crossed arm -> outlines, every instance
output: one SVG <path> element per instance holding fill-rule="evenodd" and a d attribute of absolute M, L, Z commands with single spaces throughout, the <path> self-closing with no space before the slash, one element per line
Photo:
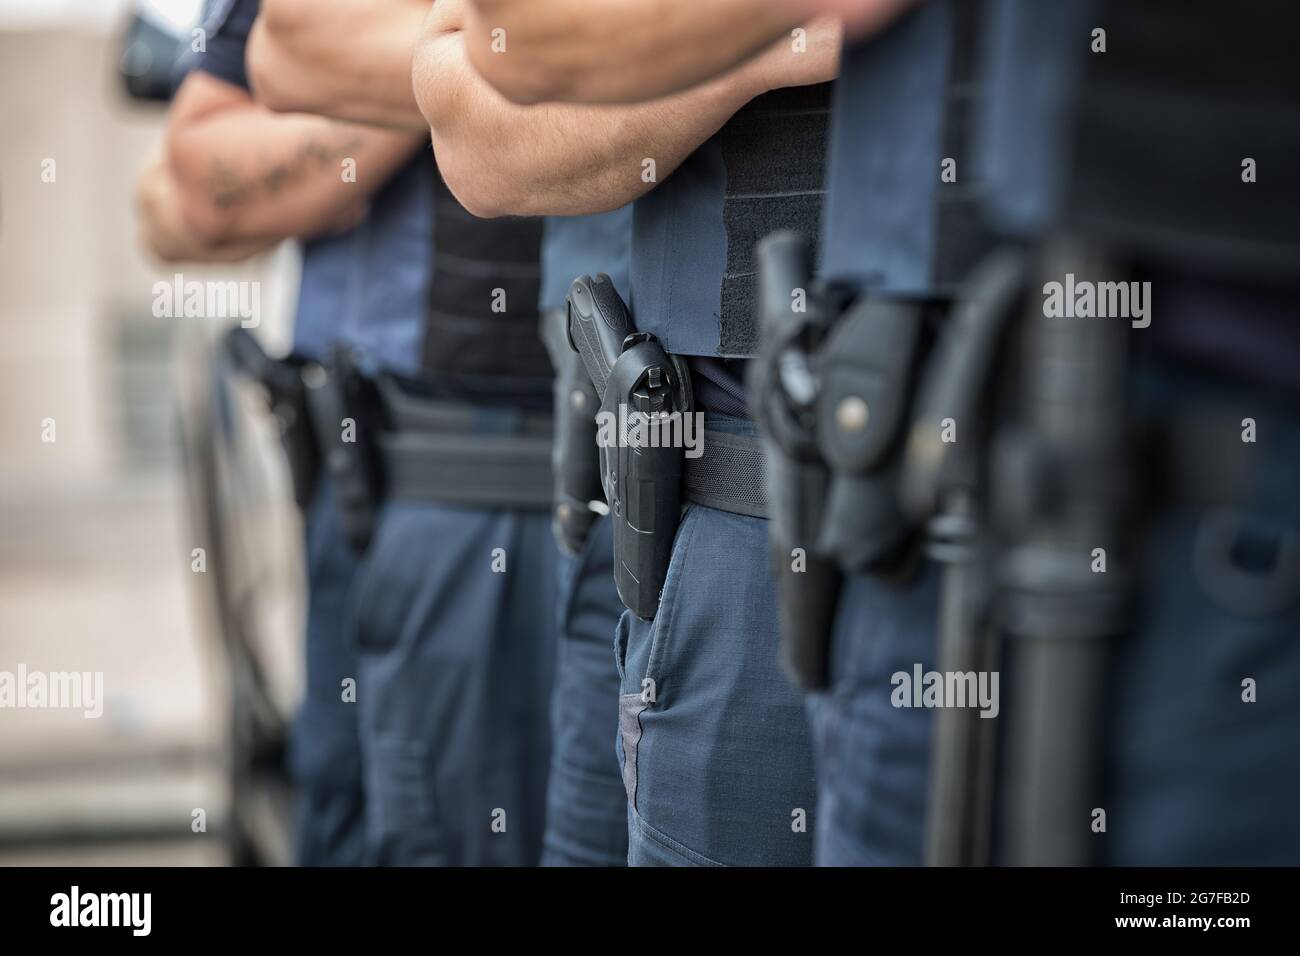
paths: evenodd
<path fill-rule="evenodd" d="M 624 102 L 671 94 L 735 66 L 814 15 L 824 14 L 843 19 L 857 36 L 879 30 L 914 0 L 533 0 L 472 0 L 473 11 L 465 29 L 470 60 L 489 82 L 510 100 L 524 104 L 556 99 L 571 102 Z"/>
<path fill-rule="evenodd" d="M 169 164 L 164 146 L 160 143 L 143 165 L 137 176 L 133 197 L 142 244 L 156 257 L 165 262 L 227 262 L 242 261 L 275 245 L 273 240 L 210 240 L 197 234 L 184 218 L 181 207 L 179 186 Z"/>
<path fill-rule="evenodd" d="M 350 125 L 315 116 L 275 114 L 254 103 L 244 89 L 199 71 L 187 76 L 171 108 L 166 137 L 167 167 L 174 180 L 181 217 L 201 242 L 208 244 L 310 237 L 354 226 L 365 214 L 372 195 L 422 146 L 422 136 Z"/>
<path fill-rule="evenodd" d="M 416 106 L 411 87 L 411 55 L 432 0 L 264 0 L 250 36 L 247 59 L 251 81 L 257 100 L 275 111 L 297 111 L 422 133 L 428 129 Z"/>
<path fill-rule="evenodd" d="M 881 29 L 908 7 L 916 5 L 925 0 L 788 0 L 809 15 L 816 14 L 832 15 L 841 19 L 850 35 L 856 37 L 869 34 Z"/>
<path fill-rule="evenodd" d="M 630 102 L 676 93 L 736 66 L 797 26 L 806 18 L 794 4 L 760 0 L 483 0 L 474 0 L 465 30 L 470 61 L 488 81 L 510 100 L 522 104 L 553 100 L 572 102 Z"/>
<path fill-rule="evenodd" d="M 299 110 L 370 123 L 431 130 L 441 172 L 460 202 L 479 216 L 577 214 L 615 209 L 654 187 L 750 99 L 773 88 L 829 81 L 838 70 L 839 31 L 829 21 L 808 26 L 808 51 L 797 54 L 788 41 L 767 46 L 798 23 L 803 11 L 764 0 L 629 0 L 550 0 L 514 6 L 514 12 L 546 10 L 547 29 L 562 37 L 564 50 L 597 50 L 577 73 L 617 99 L 646 101 L 612 106 L 553 104 L 524 107 L 511 102 L 480 76 L 471 57 L 485 55 L 514 75 L 531 76 L 538 57 L 557 65 L 536 75 L 568 75 L 569 59 L 552 57 L 527 18 L 507 21 L 504 54 L 491 54 L 491 29 L 467 0 L 265 0 L 248 47 L 250 74 L 257 98 L 277 110 Z M 610 43 L 589 42 L 588 27 Z M 496 9 L 506 14 L 512 5 L 503 0 Z M 540 89 L 530 87 L 526 100 L 538 97 Z"/>
<path fill-rule="evenodd" d="M 427 18 L 413 63 L 415 96 L 431 131 L 441 173 L 461 203 L 475 215 L 576 215 L 616 209 L 652 189 L 753 97 L 778 87 L 812 84 L 832 79 L 838 70 L 839 30 L 833 23 L 809 25 L 807 52 L 797 52 L 784 40 L 735 68 L 675 95 L 634 104 L 610 105 L 552 104 L 521 106 L 506 99 L 481 77 L 470 61 L 465 30 L 473 15 L 468 0 L 438 0 Z"/>

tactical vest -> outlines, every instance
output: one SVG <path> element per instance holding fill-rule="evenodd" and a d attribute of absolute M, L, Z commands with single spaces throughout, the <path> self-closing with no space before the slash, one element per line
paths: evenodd
<path fill-rule="evenodd" d="M 999 0 L 988 37 L 990 110 L 982 148 L 990 173 L 990 213 L 1000 228 L 1029 237 L 1059 230 L 1100 241 L 1149 263 L 1216 280 L 1300 284 L 1300 73 L 1293 48 L 1300 31 L 1300 5 L 1270 0 L 1246 0 L 1228 5 L 1210 0 Z"/>
<path fill-rule="evenodd" d="M 773 91 L 753 100 L 683 163 L 665 182 L 633 205 L 632 306 L 637 329 L 657 335 L 667 351 L 681 355 L 744 358 L 754 355 L 757 347 L 755 243 L 765 235 L 781 229 L 795 230 L 815 243 L 820 232 L 826 128 L 829 120 L 830 84 Z"/>
<path fill-rule="evenodd" d="M 826 224 L 823 239 L 823 277 L 871 294 L 902 298 L 931 298 L 949 295 L 989 247 L 980 222 L 980 185 L 970 140 L 973 112 L 980 106 L 976 78 L 977 19 L 982 4 L 974 0 L 935 0 L 919 7 L 876 37 L 846 49 L 836 93 L 829 162 Z"/>
<path fill-rule="evenodd" d="M 542 278 L 539 305 L 543 310 L 563 308 L 572 281 L 580 275 L 606 273 L 626 300 L 628 294 L 631 230 L 631 206 L 626 206 L 612 212 L 586 216 L 564 217 L 548 217 L 545 222 L 542 250 Z"/>
<path fill-rule="evenodd" d="M 542 220 L 538 218 L 478 219 L 458 203 L 439 175 L 435 180 L 433 245 L 434 265 L 426 317 L 422 373 L 441 390 L 484 399 L 533 395 L 548 401 L 552 369 L 538 334 L 538 306 Z"/>

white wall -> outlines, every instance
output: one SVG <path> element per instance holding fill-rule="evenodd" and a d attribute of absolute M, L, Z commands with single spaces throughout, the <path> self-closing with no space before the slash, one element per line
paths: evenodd
<path fill-rule="evenodd" d="M 105 0 L 0 0 L 0 396 L 0 670 L 102 671 L 107 699 L 103 719 L 88 720 L 70 711 L 0 709 L 0 831 L 68 820 L 133 815 L 164 819 L 188 832 L 190 809 L 215 799 L 210 779 L 197 798 L 193 774 L 166 782 L 147 775 L 125 781 L 93 769 L 129 753 L 215 745 L 222 739 L 223 675 L 197 624 L 196 577 L 189 564 L 194 535 L 184 517 L 184 486 L 175 462 L 141 466 L 122 442 L 122 365 L 116 340 L 125 326 L 152 344 L 171 340 L 169 322 L 207 323 L 186 330 L 214 337 L 220 330 L 214 320 L 152 319 L 152 285 L 181 270 L 187 278 L 261 281 L 262 330 L 283 343 L 297 285 L 292 251 L 217 272 L 153 262 L 140 251 L 130 198 L 137 168 L 160 136 L 163 110 L 126 103 L 115 74 L 117 5 Z M 163 348 L 151 361 L 164 367 L 157 381 L 146 378 L 148 400 L 171 408 L 173 378 L 185 374 Z M 32 761 L 74 765 L 99 760 L 76 781 L 44 776 L 27 786 Z M 278 629 L 291 662 L 300 629 L 292 619 Z M 174 420 L 166 417 L 148 432 L 164 444 L 173 440 Z M 55 419 L 57 441 L 42 442 L 42 419 Z M 288 549 L 297 545 L 292 528 L 274 542 Z M 69 30 L 49 25 L 95 12 Z M 46 159 L 55 161 L 53 183 L 42 178 Z"/>

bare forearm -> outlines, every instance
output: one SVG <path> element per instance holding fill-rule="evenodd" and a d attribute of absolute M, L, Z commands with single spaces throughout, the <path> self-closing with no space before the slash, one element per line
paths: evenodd
<path fill-rule="evenodd" d="M 181 211 L 179 188 L 161 147 L 142 168 L 136 182 L 134 198 L 142 245 L 155 257 L 166 262 L 230 262 L 248 258 L 274 245 L 274 240 L 241 240 L 211 243 L 204 240 L 184 219 Z"/>
<path fill-rule="evenodd" d="M 215 263 L 240 262 L 273 248 L 278 242 L 271 240 L 241 240 L 212 243 L 204 242 L 187 224 L 172 212 L 157 210 L 158 214 L 152 218 L 146 215 L 141 216 L 140 242 L 152 256 L 163 262 L 192 262 Z"/>
<path fill-rule="evenodd" d="M 274 114 L 252 103 L 240 90 L 199 74 L 187 80 L 175 102 L 167 138 L 169 166 L 176 177 L 183 215 L 207 241 L 309 237 L 338 228 L 339 221 L 355 220 L 370 198 L 421 145 L 418 136 L 344 124 L 316 116 Z"/>
<path fill-rule="evenodd" d="M 371 130 L 337 125 L 314 117 L 286 117 L 268 113 L 260 116 L 219 116 L 176 134 L 169 143 L 181 190 L 186 217 L 211 239 L 312 237 L 332 230 L 353 210 L 360 211 L 369 198 L 411 152 L 410 146 L 380 143 Z"/>
<path fill-rule="evenodd" d="M 496 0 L 474 0 L 465 33 L 471 63 L 504 95 L 519 104 L 556 100 L 571 102 L 631 102 L 669 95 L 727 71 L 796 27 L 804 17 L 796 5 L 770 0 Z"/>
<path fill-rule="evenodd" d="M 447 36 L 417 53 L 415 76 L 432 132 L 433 145 L 442 175 L 459 200 L 475 215 L 576 215 L 617 209 L 656 186 L 752 96 L 737 83 L 715 82 L 676 99 L 624 107 L 561 105 L 522 107 L 510 103 L 477 78 L 466 57 L 460 36 Z"/>
<path fill-rule="evenodd" d="M 257 99 L 273 110 L 314 113 L 342 120 L 416 131 L 426 128 L 411 91 L 411 55 L 431 0 L 265 0 L 249 40 L 248 59 L 250 77 Z"/>
<path fill-rule="evenodd" d="M 470 65 L 455 11 L 458 0 L 440 0 L 430 16 L 414 62 L 415 93 L 427 120 L 442 174 L 461 202 L 476 215 L 573 215 L 616 209 L 652 189 L 749 100 L 766 90 L 766 82 L 775 72 L 771 63 L 754 62 L 678 95 L 632 105 L 546 104 L 526 107 L 507 101 L 484 81 Z M 835 49 L 828 47 L 806 55 L 800 66 L 810 82 L 835 75 Z"/>
<path fill-rule="evenodd" d="M 807 15 L 831 15 L 841 19 L 852 36 L 859 37 L 871 34 L 883 28 L 907 8 L 918 5 L 925 0 L 786 0 L 790 5 Z"/>

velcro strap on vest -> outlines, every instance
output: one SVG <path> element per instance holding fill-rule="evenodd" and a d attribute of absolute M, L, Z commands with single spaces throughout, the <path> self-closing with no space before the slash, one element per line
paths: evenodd
<path fill-rule="evenodd" d="M 699 458 L 686 458 L 684 474 L 684 490 L 686 499 L 693 503 L 740 515 L 767 518 L 764 454 L 760 441 L 757 437 L 735 435 L 705 429 Z"/>
<path fill-rule="evenodd" d="M 756 266 L 753 257 L 758 241 L 772 232 L 789 229 L 816 245 L 821 233 L 821 213 L 824 197 L 825 146 L 830 114 L 831 84 L 775 90 L 757 98 L 740 110 L 719 133 L 720 150 L 726 173 L 722 215 L 727 241 L 725 269 L 721 278 L 718 355 L 738 357 L 755 355 L 758 347 Z"/>

